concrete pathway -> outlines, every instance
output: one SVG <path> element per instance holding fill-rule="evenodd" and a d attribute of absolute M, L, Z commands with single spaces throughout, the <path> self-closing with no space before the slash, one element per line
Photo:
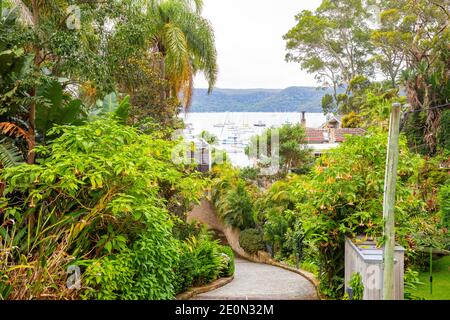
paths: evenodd
<path fill-rule="evenodd" d="M 270 300 L 311 300 L 318 299 L 313 285 L 305 278 L 293 272 L 288 271 L 284 269 L 269 265 L 255 263 L 240 259 L 236 259 L 236 264 L 235 277 L 233 281 L 225 286 L 209 292 L 195 296 L 192 300 L 261 300 L 265 299 Z"/>

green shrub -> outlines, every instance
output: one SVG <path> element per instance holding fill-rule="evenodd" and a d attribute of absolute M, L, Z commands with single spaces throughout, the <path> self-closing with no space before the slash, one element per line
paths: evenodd
<path fill-rule="evenodd" d="M 203 234 L 198 237 L 191 237 L 184 242 L 180 242 L 179 251 L 180 251 L 178 263 L 175 269 L 175 291 L 177 294 L 185 291 L 194 286 L 201 286 L 209 283 L 221 277 L 231 277 L 234 273 L 234 254 L 230 247 L 219 245 L 217 241 L 211 240 L 208 235 Z"/>
<path fill-rule="evenodd" d="M 250 228 L 254 226 L 253 215 L 254 210 L 253 203 L 249 193 L 246 188 L 246 183 L 242 180 L 238 180 L 237 184 L 230 190 L 226 193 L 219 205 L 219 212 L 220 216 L 226 224 L 236 228 L 242 229 Z"/>
<path fill-rule="evenodd" d="M 241 169 L 239 175 L 241 179 L 249 181 L 253 181 L 257 180 L 258 176 L 261 172 L 261 169 L 259 168 L 247 167 Z"/>
<path fill-rule="evenodd" d="M 445 111 L 444 111 L 441 116 L 439 129 L 438 130 L 438 145 L 441 149 L 450 151 L 450 109 Z"/>
<path fill-rule="evenodd" d="M 403 131 L 408 141 L 408 146 L 413 152 L 425 155 L 429 154 L 431 151 L 428 144 L 424 141 L 424 131 L 426 120 L 426 112 L 415 112 L 408 115 L 406 119 L 404 124 Z"/>
<path fill-rule="evenodd" d="M 404 299 L 407 300 L 424 300 L 415 294 L 416 289 L 417 291 L 418 286 L 423 285 L 419 278 L 419 272 L 413 270 L 409 268 L 407 268 L 404 273 Z"/>
<path fill-rule="evenodd" d="M 192 236 L 197 237 L 203 232 L 204 232 L 204 226 L 199 223 L 195 221 L 189 223 L 179 219 L 175 219 L 173 230 L 173 235 L 174 233 L 175 238 L 181 241 L 184 241 Z"/>
<path fill-rule="evenodd" d="M 245 230 L 240 233 L 239 241 L 240 245 L 246 252 L 250 254 L 254 254 L 261 250 L 265 250 L 265 245 L 264 243 L 262 234 L 256 229 L 251 228 Z"/>
<path fill-rule="evenodd" d="M 37 148 L 40 161 L 34 165 L 22 165 L 1 171 L 1 180 L 5 182 L 4 197 L 0 199 L 1 214 L 0 219 L 0 243 L 15 246 L 7 260 L 0 258 L 0 279 L 8 278 L 7 285 L 14 288 L 9 293 L 9 298 L 16 299 L 38 298 L 44 293 L 55 298 L 65 298 L 66 291 L 67 265 L 74 261 L 85 268 L 83 276 L 85 287 L 78 293 L 88 299 L 170 299 L 174 297 L 174 271 L 178 258 L 177 243 L 172 233 L 172 220 L 166 205 L 173 195 L 186 202 L 194 201 L 198 193 L 199 181 L 171 162 L 171 151 L 174 143 L 159 139 L 157 135 L 144 135 L 136 129 L 122 125 L 109 118 L 101 118 L 81 126 L 65 126 L 54 129 L 57 136 L 48 146 Z M 14 221 L 14 228 L 9 228 L 5 221 Z M 22 283 L 35 283 L 24 288 Z"/>
<path fill-rule="evenodd" d="M 364 286 L 363 286 L 361 274 L 357 272 L 354 272 L 351 276 L 350 280 L 348 284 L 349 287 L 352 288 L 353 292 L 352 300 L 363 300 L 364 292 Z M 344 297 L 344 299 L 348 299 L 348 293 L 346 293 Z"/>
<path fill-rule="evenodd" d="M 226 262 L 226 266 L 221 272 L 220 276 L 223 277 L 230 277 L 234 275 L 235 269 L 235 256 L 233 250 L 228 246 L 220 246 L 219 251 L 224 258 Z"/>
<path fill-rule="evenodd" d="M 221 271 L 224 267 L 226 262 L 222 257 L 219 252 L 219 245 L 218 241 L 213 241 L 209 239 L 203 238 L 198 239 L 192 238 L 187 240 L 188 245 L 192 251 L 196 260 L 196 267 L 194 270 L 194 285 L 199 286 L 207 284 L 215 280 L 219 277 Z"/>
<path fill-rule="evenodd" d="M 185 243 L 180 242 L 179 250 L 180 254 L 178 264 L 175 270 L 175 290 L 176 294 L 178 294 L 186 291 L 193 286 L 195 273 L 195 269 L 197 268 L 197 262 L 196 258 L 193 253 Z"/>
<path fill-rule="evenodd" d="M 125 250 L 118 254 L 105 257 L 95 261 L 89 265 L 83 276 L 84 283 L 87 288 L 82 296 L 86 299 L 109 300 L 163 300 L 172 299 L 175 294 L 175 289 L 173 284 L 175 279 L 175 275 L 173 271 L 178 259 L 176 243 L 170 235 L 170 230 L 166 229 L 165 235 L 151 232 L 145 234 L 136 242 L 131 250 Z"/>
<path fill-rule="evenodd" d="M 344 294 L 344 238 L 364 234 L 381 242 L 383 223 L 381 216 L 387 139 L 387 134 L 372 129 L 364 136 L 349 137 L 338 148 L 331 150 L 318 159 L 310 175 L 290 176 L 273 184 L 269 190 L 257 201 L 258 223 L 263 224 L 265 240 L 274 246 L 274 254 L 283 260 L 289 259 L 299 253 L 301 262 L 307 261 L 317 267 L 321 293 L 333 298 L 341 298 Z M 398 241 L 407 249 L 405 257 L 406 264 L 411 264 L 417 255 L 415 248 L 429 246 L 426 242 L 439 243 L 445 230 L 430 222 L 438 220 L 436 212 L 427 208 L 432 202 L 423 197 L 424 193 L 420 191 L 422 183 L 419 169 L 423 167 L 425 161 L 419 156 L 411 153 L 407 147 L 406 139 L 402 136 L 400 140 L 400 157 L 398 171 L 396 217 Z M 437 184 L 430 180 L 430 190 Z"/>
<path fill-rule="evenodd" d="M 229 262 L 229 258 L 222 255 L 223 249 L 216 240 L 211 240 L 209 234 L 202 234 L 197 237 L 191 237 L 181 243 L 180 250 L 180 257 L 179 262 L 175 270 L 176 275 L 175 284 L 176 293 L 182 292 L 193 286 L 201 286 L 209 283 L 219 278 L 227 270 Z"/>

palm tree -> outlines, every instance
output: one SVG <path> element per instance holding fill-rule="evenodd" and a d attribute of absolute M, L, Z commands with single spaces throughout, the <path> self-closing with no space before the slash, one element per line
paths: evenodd
<path fill-rule="evenodd" d="M 168 94 L 180 99 L 183 106 L 187 111 L 191 103 L 193 88 L 193 78 L 200 71 L 204 73 L 209 85 L 209 94 L 212 90 L 217 80 L 217 55 L 213 30 L 208 20 L 201 16 L 203 0 L 149 0 L 148 5 L 148 18 L 152 24 L 152 48 L 153 52 L 160 55 L 159 66 L 163 78 L 167 79 L 171 86 L 171 90 Z"/>

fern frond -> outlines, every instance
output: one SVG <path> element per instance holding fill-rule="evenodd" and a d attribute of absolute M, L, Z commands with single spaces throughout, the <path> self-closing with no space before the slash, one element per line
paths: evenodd
<path fill-rule="evenodd" d="M 2 168 L 8 168 L 16 166 L 24 162 L 24 159 L 20 150 L 12 143 L 6 138 L 4 138 L 0 140 L 0 164 Z"/>

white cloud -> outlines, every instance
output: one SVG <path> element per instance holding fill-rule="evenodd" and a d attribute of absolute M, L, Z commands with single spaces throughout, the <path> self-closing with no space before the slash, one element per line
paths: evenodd
<path fill-rule="evenodd" d="M 219 72 L 219 78 L 216 86 L 222 88 L 284 88 L 290 86 L 316 86 L 317 84 L 313 77 L 300 69 L 298 64 L 285 62 L 284 58 L 286 53 L 285 42 L 282 38 L 295 24 L 295 15 L 304 9 L 313 10 L 320 5 L 321 0 L 310 0 L 306 1 L 294 0 L 205 0 L 204 16 L 211 21 L 215 31 L 218 54 Z M 200 88 L 208 87 L 203 75 L 198 75 L 195 80 L 195 87 Z"/>

